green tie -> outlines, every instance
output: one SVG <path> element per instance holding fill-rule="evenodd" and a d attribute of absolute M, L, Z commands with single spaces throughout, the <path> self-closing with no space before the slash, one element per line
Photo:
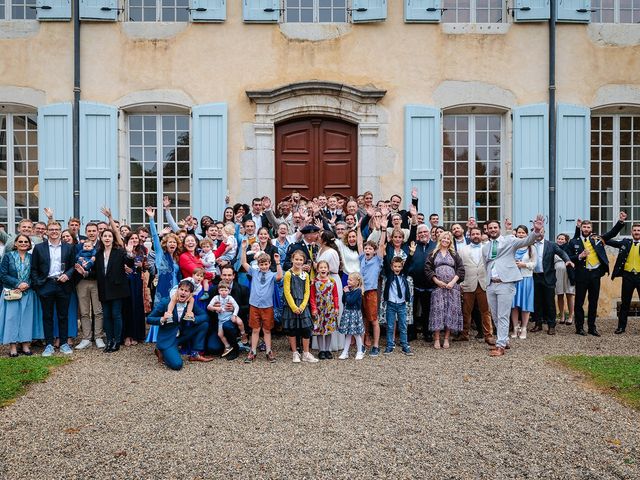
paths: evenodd
<path fill-rule="evenodd" d="M 497 240 L 493 240 L 492 242 L 491 259 L 495 259 L 497 256 L 497 252 L 498 244 Z"/>

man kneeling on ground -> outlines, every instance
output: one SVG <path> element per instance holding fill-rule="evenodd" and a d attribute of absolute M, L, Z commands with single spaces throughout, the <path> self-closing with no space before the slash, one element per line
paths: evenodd
<path fill-rule="evenodd" d="M 190 345 L 191 353 L 188 360 L 193 361 L 210 362 L 212 358 L 203 356 L 205 338 L 208 328 L 208 314 L 195 303 L 193 307 L 194 318 L 185 317 L 188 303 L 192 296 L 195 288 L 194 284 L 189 280 L 183 280 L 179 283 L 176 295 L 176 306 L 172 313 L 167 312 L 170 299 L 164 299 L 158 303 L 147 318 L 147 323 L 151 325 L 159 325 L 156 348 L 155 352 L 159 362 L 163 362 L 169 368 L 175 370 L 181 370 L 183 363 L 179 350 L 179 344 L 186 347 Z"/>

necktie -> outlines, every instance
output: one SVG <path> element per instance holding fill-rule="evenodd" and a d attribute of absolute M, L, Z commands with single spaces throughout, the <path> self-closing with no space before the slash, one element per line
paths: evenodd
<path fill-rule="evenodd" d="M 497 257 L 497 252 L 498 244 L 497 240 L 493 240 L 492 242 L 491 257 L 489 258 L 494 259 Z"/>
<path fill-rule="evenodd" d="M 395 278 L 395 286 L 397 290 L 398 298 L 401 299 L 403 298 L 401 286 L 399 279 L 399 276 L 396 275 Z"/>

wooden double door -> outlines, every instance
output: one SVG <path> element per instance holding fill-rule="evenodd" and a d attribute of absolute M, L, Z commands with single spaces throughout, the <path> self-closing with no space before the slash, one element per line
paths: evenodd
<path fill-rule="evenodd" d="M 357 195 L 357 126 L 349 123 L 329 118 L 316 117 L 293 120 L 276 126 L 276 195 L 278 200 L 288 196 L 293 190 L 297 190 L 304 196 L 310 199 L 321 193 L 332 194 L 338 193 L 348 197 Z"/>

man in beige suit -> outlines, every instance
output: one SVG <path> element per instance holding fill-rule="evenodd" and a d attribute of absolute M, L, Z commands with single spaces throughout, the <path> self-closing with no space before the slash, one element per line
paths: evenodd
<path fill-rule="evenodd" d="M 461 284 L 463 295 L 463 331 L 457 339 L 461 341 L 468 341 L 473 309 L 476 302 L 480 312 L 482 323 L 482 328 L 485 342 L 489 345 L 495 345 L 495 340 L 493 336 L 493 329 L 490 311 L 486 293 L 487 283 L 487 279 L 485 263 L 482 257 L 482 247 L 481 242 L 482 230 L 478 227 L 472 227 L 469 232 L 469 239 L 470 243 L 464 247 L 459 249 L 458 253 L 462 259 L 465 271 L 465 279 Z"/>

